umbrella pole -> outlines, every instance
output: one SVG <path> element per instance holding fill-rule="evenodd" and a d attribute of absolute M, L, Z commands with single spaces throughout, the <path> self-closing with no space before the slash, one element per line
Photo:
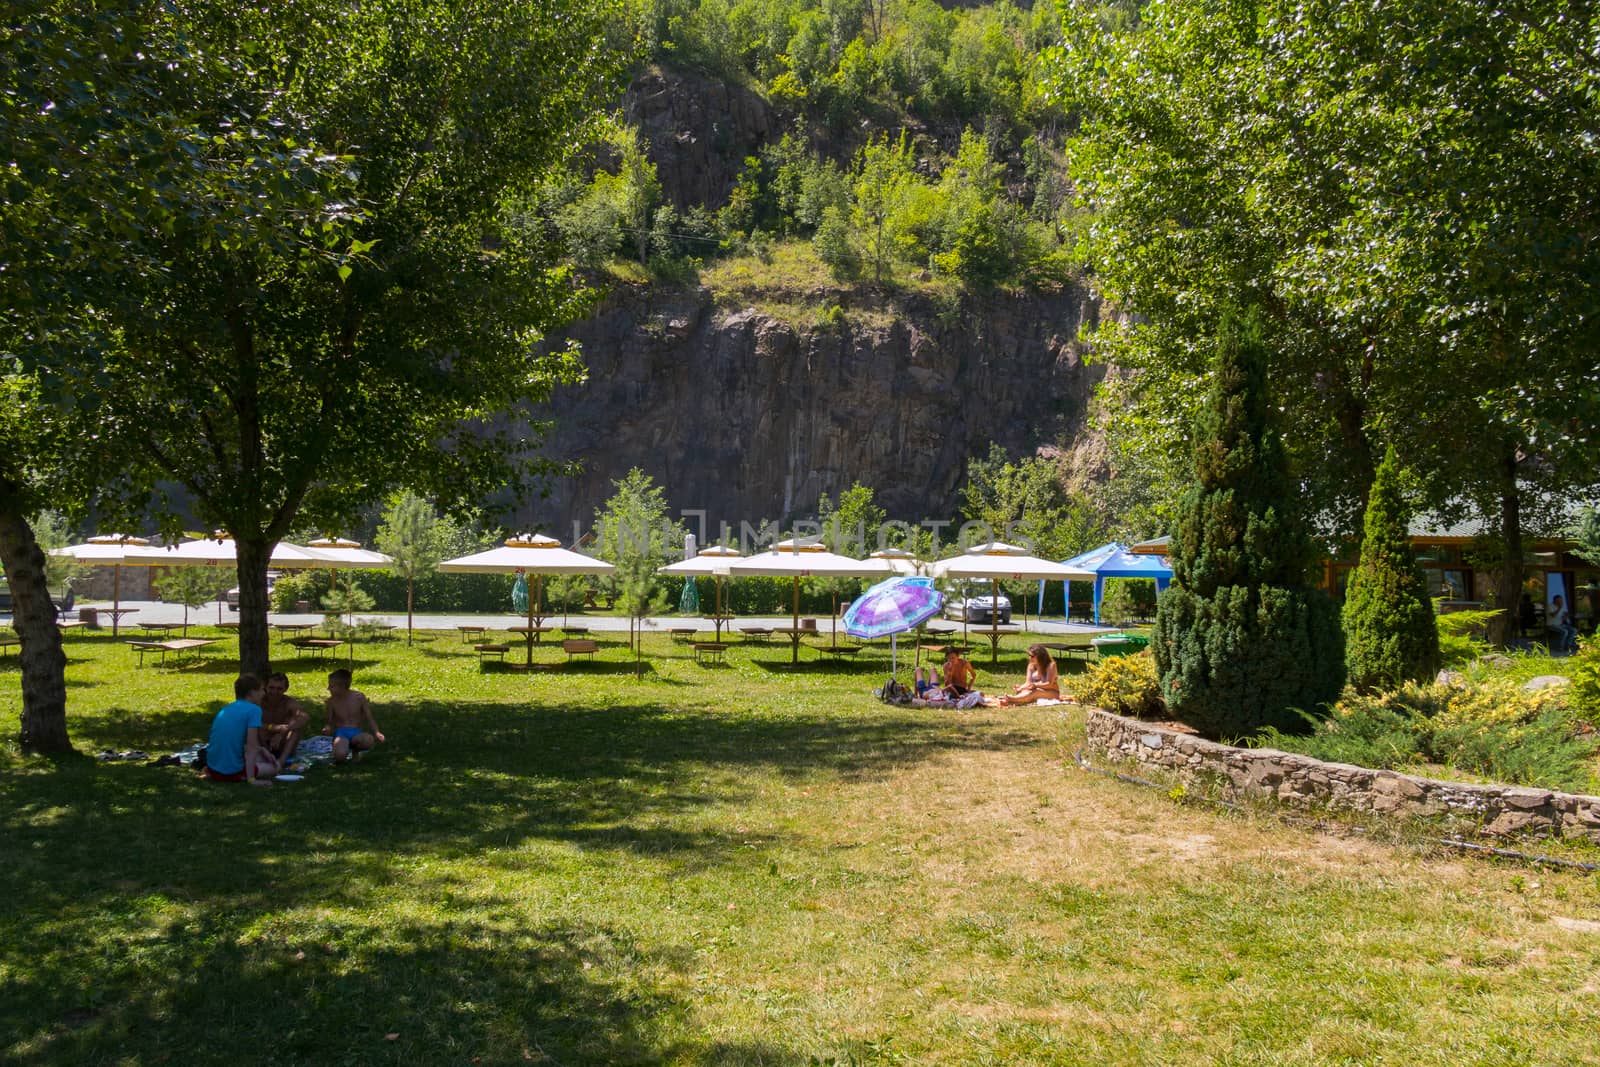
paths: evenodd
<path fill-rule="evenodd" d="M 798 665 L 798 648 L 801 636 L 798 624 L 798 607 L 799 577 L 797 574 L 793 579 L 793 630 L 791 634 L 792 646 L 792 665 Z"/>
<path fill-rule="evenodd" d="M 716 587 L 716 617 L 714 624 L 715 639 L 717 643 L 721 642 L 720 630 L 723 620 L 723 602 L 722 575 L 715 575 Z"/>
<path fill-rule="evenodd" d="M 891 634 L 891 675 L 897 674 L 897 634 Z"/>
<path fill-rule="evenodd" d="M 113 566 L 114 582 L 113 634 L 113 638 L 117 638 L 120 612 L 120 566 Z"/>
<path fill-rule="evenodd" d="M 533 637 L 534 615 L 534 597 L 529 597 L 528 602 L 528 617 L 527 624 L 530 630 L 525 634 L 526 654 L 525 664 L 531 672 L 531 654 Z M 536 589 L 542 585 L 542 575 L 536 575 Z"/>
<path fill-rule="evenodd" d="M 992 627 L 991 639 L 992 651 L 991 666 L 997 665 L 998 632 L 998 579 L 992 579 L 991 619 Z"/>
<path fill-rule="evenodd" d="M 836 590 L 833 595 L 833 615 L 832 638 L 832 647 L 837 650 L 838 615 L 838 595 Z"/>

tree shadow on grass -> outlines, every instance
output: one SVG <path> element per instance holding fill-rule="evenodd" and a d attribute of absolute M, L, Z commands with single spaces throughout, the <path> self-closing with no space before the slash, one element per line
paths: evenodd
<path fill-rule="evenodd" d="M 522 1062 L 523 1050 L 570 1063 L 797 1061 L 792 1051 L 744 1046 L 664 1047 L 652 1026 L 687 1010 L 646 977 L 656 964 L 635 945 L 621 970 L 590 954 L 593 940 L 626 943 L 628 932 L 549 925 L 529 931 L 516 907 L 499 910 L 463 886 L 464 904 L 438 904 L 451 890 L 439 864 L 523 851 L 539 864 L 570 849 L 599 863 L 640 862 L 682 873 L 760 868 L 793 842 L 725 829 L 708 810 L 737 810 L 770 774 L 797 781 L 880 777 L 944 752 L 1037 745 L 1038 737 L 889 709 L 773 715 L 648 704 L 569 709 L 535 704 L 426 702 L 384 708 L 381 724 L 393 739 L 353 767 L 314 769 L 304 782 L 264 789 L 204 782 L 186 769 L 73 760 L 47 772 L 0 775 L 0 898 L 12 902 L 0 924 L 0 967 L 16 977 L 0 1010 L 0 1031 L 21 1037 L 0 1054 L 22 1063 L 113 1060 L 225 1062 L 247 1048 L 284 1062 Z M 197 733 L 212 715 L 206 711 L 108 712 L 103 733 L 153 752 L 150 736 Z M 402 886 L 416 925 L 402 930 L 340 927 L 389 886 Z M 307 937 L 274 924 L 290 908 L 329 926 Z"/>
<path fill-rule="evenodd" d="M 391 738 L 353 768 L 315 767 L 305 782 L 263 790 L 201 781 L 187 768 L 74 761 L 48 774 L 10 775 L 0 780 L 0 853 L 61 858 L 80 854 L 99 879 L 146 880 L 153 870 L 188 893 L 209 891 L 195 879 L 225 855 L 232 876 L 259 876 L 277 857 L 319 848 L 381 848 L 388 856 L 439 849 L 513 848 L 525 841 L 558 841 L 610 852 L 668 855 L 687 867 L 714 866 L 750 842 L 742 836 L 672 826 L 672 821 L 713 805 L 738 805 L 746 799 L 748 773 L 802 781 L 814 778 L 873 779 L 945 751 L 1011 748 L 1038 742 L 1031 735 L 977 730 L 962 720 L 931 719 L 874 707 L 868 715 L 767 716 L 665 708 L 650 703 L 588 710 L 500 704 L 448 705 L 430 702 L 384 710 L 380 723 Z M 201 736 L 212 711 L 136 712 L 111 709 L 94 743 L 160 752 L 165 744 Z M 0 870 L 0 898 L 25 900 L 50 882 L 53 862 Z M 311 864 L 298 881 L 308 895 L 337 891 L 338 864 L 321 875 Z"/>
<path fill-rule="evenodd" d="M 693 955 L 686 947 L 646 948 L 625 929 L 603 925 L 548 923 L 533 928 L 509 926 L 496 918 L 505 909 L 492 901 L 481 902 L 465 917 L 392 925 L 316 922 L 296 928 L 235 908 L 214 906 L 176 923 L 131 910 L 124 934 L 87 953 L 42 934 L 9 950 L 28 953 L 0 1019 L 13 1041 L 7 1061 L 20 1064 L 178 1061 L 188 1063 L 583 1063 L 734 1062 L 714 1047 L 685 1048 L 670 1032 L 689 1010 L 687 1003 L 664 990 L 655 976 L 687 966 Z M 796 1062 L 799 1054 L 779 1047 L 744 1047 L 737 1055 L 761 1054 L 760 1062 Z"/>

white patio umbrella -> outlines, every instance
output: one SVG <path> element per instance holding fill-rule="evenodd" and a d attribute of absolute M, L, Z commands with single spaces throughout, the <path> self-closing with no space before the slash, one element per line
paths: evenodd
<path fill-rule="evenodd" d="M 998 580 L 1026 580 L 1041 579 L 1067 581 L 1093 580 L 1090 572 L 1031 555 L 1020 547 L 999 542 L 993 542 L 972 547 L 960 555 L 935 562 L 930 569 L 935 579 L 954 578 L 983 579 L 990 580 L 996 609 L 991 611 L 992 663 L 997 661 L 998 625 Z"/>
<path fill-rule="evenodd" d="M 729 576 L 732 561 L 744 558 L 736 549 L 724 546 L 709 546 L 690 558 L 658 568 L 657 573 L 690 577 L 711 576 L 715 578 L 717 592 L 714 621 L 716 640 L 720 643 L 720 630 L 723 614 L 723 580 Z"/>
<path fill-rule="evenodd" d="M 771 550 L 732 563 L 729 568 L 730 576 L 793 576 L 793 603 L 792 662 L 797 663 L 799 642 L 798 611 L 799 583 L 801 577 L 888 577 L 893 572 L 890 563 L 884 559 L 860 560 L 830 552 L 821 543 L 799 539 L 792 539 L 777 543 Z"/>
<path fill-rule="evenodd" d="M 50 550 L 51 555 L 70 559 L 81 565 L 110 567 L 113 571 L 113 637 L 118 636 L 120 612 L 120 572 L 124 566 L 149 566 L 149 539 L 123 534 L 105 534 L 89 538 L 85 543 Z"/>
<path fill-rule="evenodd" d="M 923 565 L 913 554 L 901 549 L 890 548 L 877 550 L 869 554 L 869 559 L 884 560 L 895 575 L 904 576 L 915 576 L 923 573 Z"/>
<path fill-rule="evenodd" d="M 329 569 L 331 586 L 337 590 L 337 574 L 339 570 L 366 569 L 386 569 L 393 565 L 393 558 L 383 553 L 362 547 L 358 541 L 328 537 L 309 541 L 304 548 L 317 562 L 303 564 L 297 563 L 285 565 L 305 569 Z"/>
<path fill-rule="evenodd" d="M 237 552 L 233 536 L 222 531 L 216 531 L 212 535 L 187 541 L 179 545 L 149 548 L 145 558 L 150 566 L 180 566 L 237 567 Z M 315 567 L 325 565 L 306 548 L 287 542 L 278 542 L 269 556 L 269 566 L 282 569 Z"/>
<path fill-rule="evenodd" d="M 538 605 L 538 618 L 542 619 L 542 577 L 547 574 L 607 574 L 615 569 L 612 564 L 562 547 L 555 539 L 541 535 L 522 535 L 508 540 L 501 547 L 439 563 L 437 570 L 447 573 L 479 573 L 530 574 L 536 577 L 536 594 L 528 599 L 528 625 L 531 629 L 526 660 L 531 668 L 531 630 L 534 625 L 536 601 Z"/>

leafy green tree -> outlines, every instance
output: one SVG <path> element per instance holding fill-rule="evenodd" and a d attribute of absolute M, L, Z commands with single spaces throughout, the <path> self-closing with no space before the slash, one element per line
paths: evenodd
<path fill-rule="evenodd" d="M 1173 715 L 1212 737 L 1245 737 L 1268 725 L 1289 731 L 1301 725 L 1296 709 L 1314 713 L 1336 698 L 1344 682 L 1344 657 L 1336 615 L 1326 597 L 1306 583 L 1313 550 L 1296 511 L 1296 496 L 1276 429 L 1271 425 L 1260 336 L 1252 316 L 1242 322 L 1224 319 L 1213 386 L 1195 436 L 1195 482 L 1183 497 L 1171 547 L 1172 583 L 1159 601 L 1152 642 L 1163 694 Z"/>
<path fill-rule="evenodd" d="M 666 600 L 659 594 L 657 569 L 681 551 L 687 532 L 682 523 L 670 517 L 664 490 L 639 468 L 633 468 L 624 477 L 613 482 L 614 493 L 595 514 L 595 555 L 613 564 L 619 598 L 630 618 L 630 641 L 634 640 L 640 621 L 651 613 L 665 610 Z"/>
<path fill-rule="evenodd" d="M 1600 566 L 1600 508 L 1591 507 L 1583 509 L 1571 534 L 1577 543 L 1573 553 L 1590 562 Z"/>
<path fill-rule="evenodd" d="M 70 557 L 50 555 L 53 550 L 65 547 L 71 543 L 71 530 L 66 516 L 59 511 L 47 508 L 32 519 L 31 524 L 40 548 L 46 553 L 46 579 L 49 584 L 61 589 L 70 581 L 83 575 L 87 569 L 73 561 Z"/>
<path fill-rule="evenodd" d="M 403 578 L 406 584 L 406 606 L 408 625 L 408 645 L 412 644 L 414 636 L 414 593 L 417 579 L 434 573 L 438 563 L 445 558 L 447 549 L 439 515 L 427 499 L 411 491 L 402 491 L 392 496 L 377 532 L 376 543 L 377 549 L 393 558 L 391 572 Z"/>
<path fill-rule="evenodd" d="M 837 504 L 826 492 L 819 497 L 818 517 L 823 545 L 831 552 L 861 558 L 876 548 L 877 532 L 887 519 L 887 512 L 876 503 L 873 489 L 856 482 L 839 496 Z M 840 597 L 853 596 L 861 589 L 861 580 L 836 578 L 811 582 L 815 590 L 831 597 L 835 645 L 837 641 L 837 629 Z"/>
<path fill-rule="evenodd" d="M 139 56 L 134 70 L 176 71 L 169 96 L 187 129 L 206 131 L 189 152 L 160 155 L 165 180 L 148 189 L 125 187 L 122 196 L 166 205 L 160 225 L 120 233 L 110 256 L 123 296 L 76 309 L 97 329 L 104 349 L 88 355 L 63 345 L 29 352 L 145 469 L 182 485 L 201 521 L 230 531 L 238 548 L 242 667 L 259 671 L 268 665 L 265 576 L 270 549 L 298 521 L 330 526 L 398 486 L 414 486 L 456 506 L 493 487 L 521 492 L 551 467 L 519 432 L 487 429 L 489 417 L 582 376 L 575 351 L 541 352 L 541 330 L 574 314 L 580 299 L 537 232 L 514 226 L 507 204 L 558 160 L 618 80 L 625 61 L 611 6 L 586 0 L 468 2 L 400 0 L 393 4 L 241 7 L 203 2 L 154 6 L 144 13 L 171 31 Z"/>
<path fill-rule="evenodd" d="M 1380 465 L 1368 500 L 1359 566 L 1350 575 L 1342 614 L 1348 682 L 1362 690 L 1398 687 L 1402 682 L 1431 680 L 1440 666 L 1440 647 L 1434 611 L 1425 578 L 1415 561 L 1408 535 L 1410 513 L 1401 494 L 1399 461 L 1392 446 Z"/>
<path fill-rule="evenodd" d="M 861 260 L 852 240 L 851 229 L 842 211 L 837 207 L 830 206 L 826 210 L 812 240 L 813 246 L 819 257 L 837 280 L 848 280 L 857 277 L 861 269 Z"/>
<path fill-rule="evenodd" d="M 44 506 L 51 496 L 52 478 L 67 442 L 49 407 L 41 402 L 37 381 L 22 374 L 0 374 L 0 564 L 12 595 L 12 624 L 19 636 L 22 683 L 21 746 L 25 752 L 67 753 L 72 748 L 66 725 L 65 657 L 56 623 L 56 608 L 49 594 L 46 553 L 28 517 Z"/>
<path fill-rule="evenodd" d="M 1078 187 L 1096 213 L 1088 259 L 1103 293 L 1128 314 L 1104 325 L 1096 340 L 1108 358 L 1138 373 L 1119 378 L 1117 433 L 1144 452 L 1147 469 L 1177 473 L 1182 427 L 1192 423 L 1221 315 L 1243 303 L 1260 307 L 1287 438 L 1323 526 L 1353 533 L 1375 473 L 1377 442 L 1394 442 L 1410 459 L 1426 503 L 1443 512 L 1473 511 L 1489 519 L 1502 543 L 1498 598 L 1512 604 L 1521 581 L 1523 527 L 1539 502 L 1595 484 L 1591 436 L 1600 388 L 1592 373 L 1600 247 L 1584 193 L 1594 174 L 1594 154 L 1570 131 L 1600 127 L 1584 21 L 1553 0 L 1490 19 L 1469 0 L 1405 0 L 1370 10 L 1351 5 L 1176 0 L 1146 7 L 1141 26 L 1079 10 L 1067 20 L 1068 42 L 1056 55 L 1056 89 L 1085 119 L 1068 153 Z"/>
<path fill-rule="evenodd" d="M 875 281 L 881 282 L 894 254 L 896 234 L 892 224 L 911 186 L 915 183 L 914 167 L 908 135 L 903 131 L 894 143 L 885 136 L 878 137 L 865 146 L 858 155 L 853 193 L 852 223 L 862 238 Z"/>
<path fill-rule="evenodd" d="M 169 602 L 181 603 L 184 607 L 183 633 L 186 637 L 190 609 L 202 606 L 221 597 L 231 584 L 233 575 L 222 569 L 202 566 L 183 566 L 169 569 L 160 581 L 159 588 L 162 599 Z"/>

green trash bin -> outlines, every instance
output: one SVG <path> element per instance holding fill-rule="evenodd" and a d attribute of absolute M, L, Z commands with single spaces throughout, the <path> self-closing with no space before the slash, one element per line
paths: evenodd
<path fill-rule="evenodd" d="M 1095 650 L 1098 659 L 1131 654 L 1139 650 L 1128 635 L 1114 634 L 1093 638 L 1091 644 Z"/>

